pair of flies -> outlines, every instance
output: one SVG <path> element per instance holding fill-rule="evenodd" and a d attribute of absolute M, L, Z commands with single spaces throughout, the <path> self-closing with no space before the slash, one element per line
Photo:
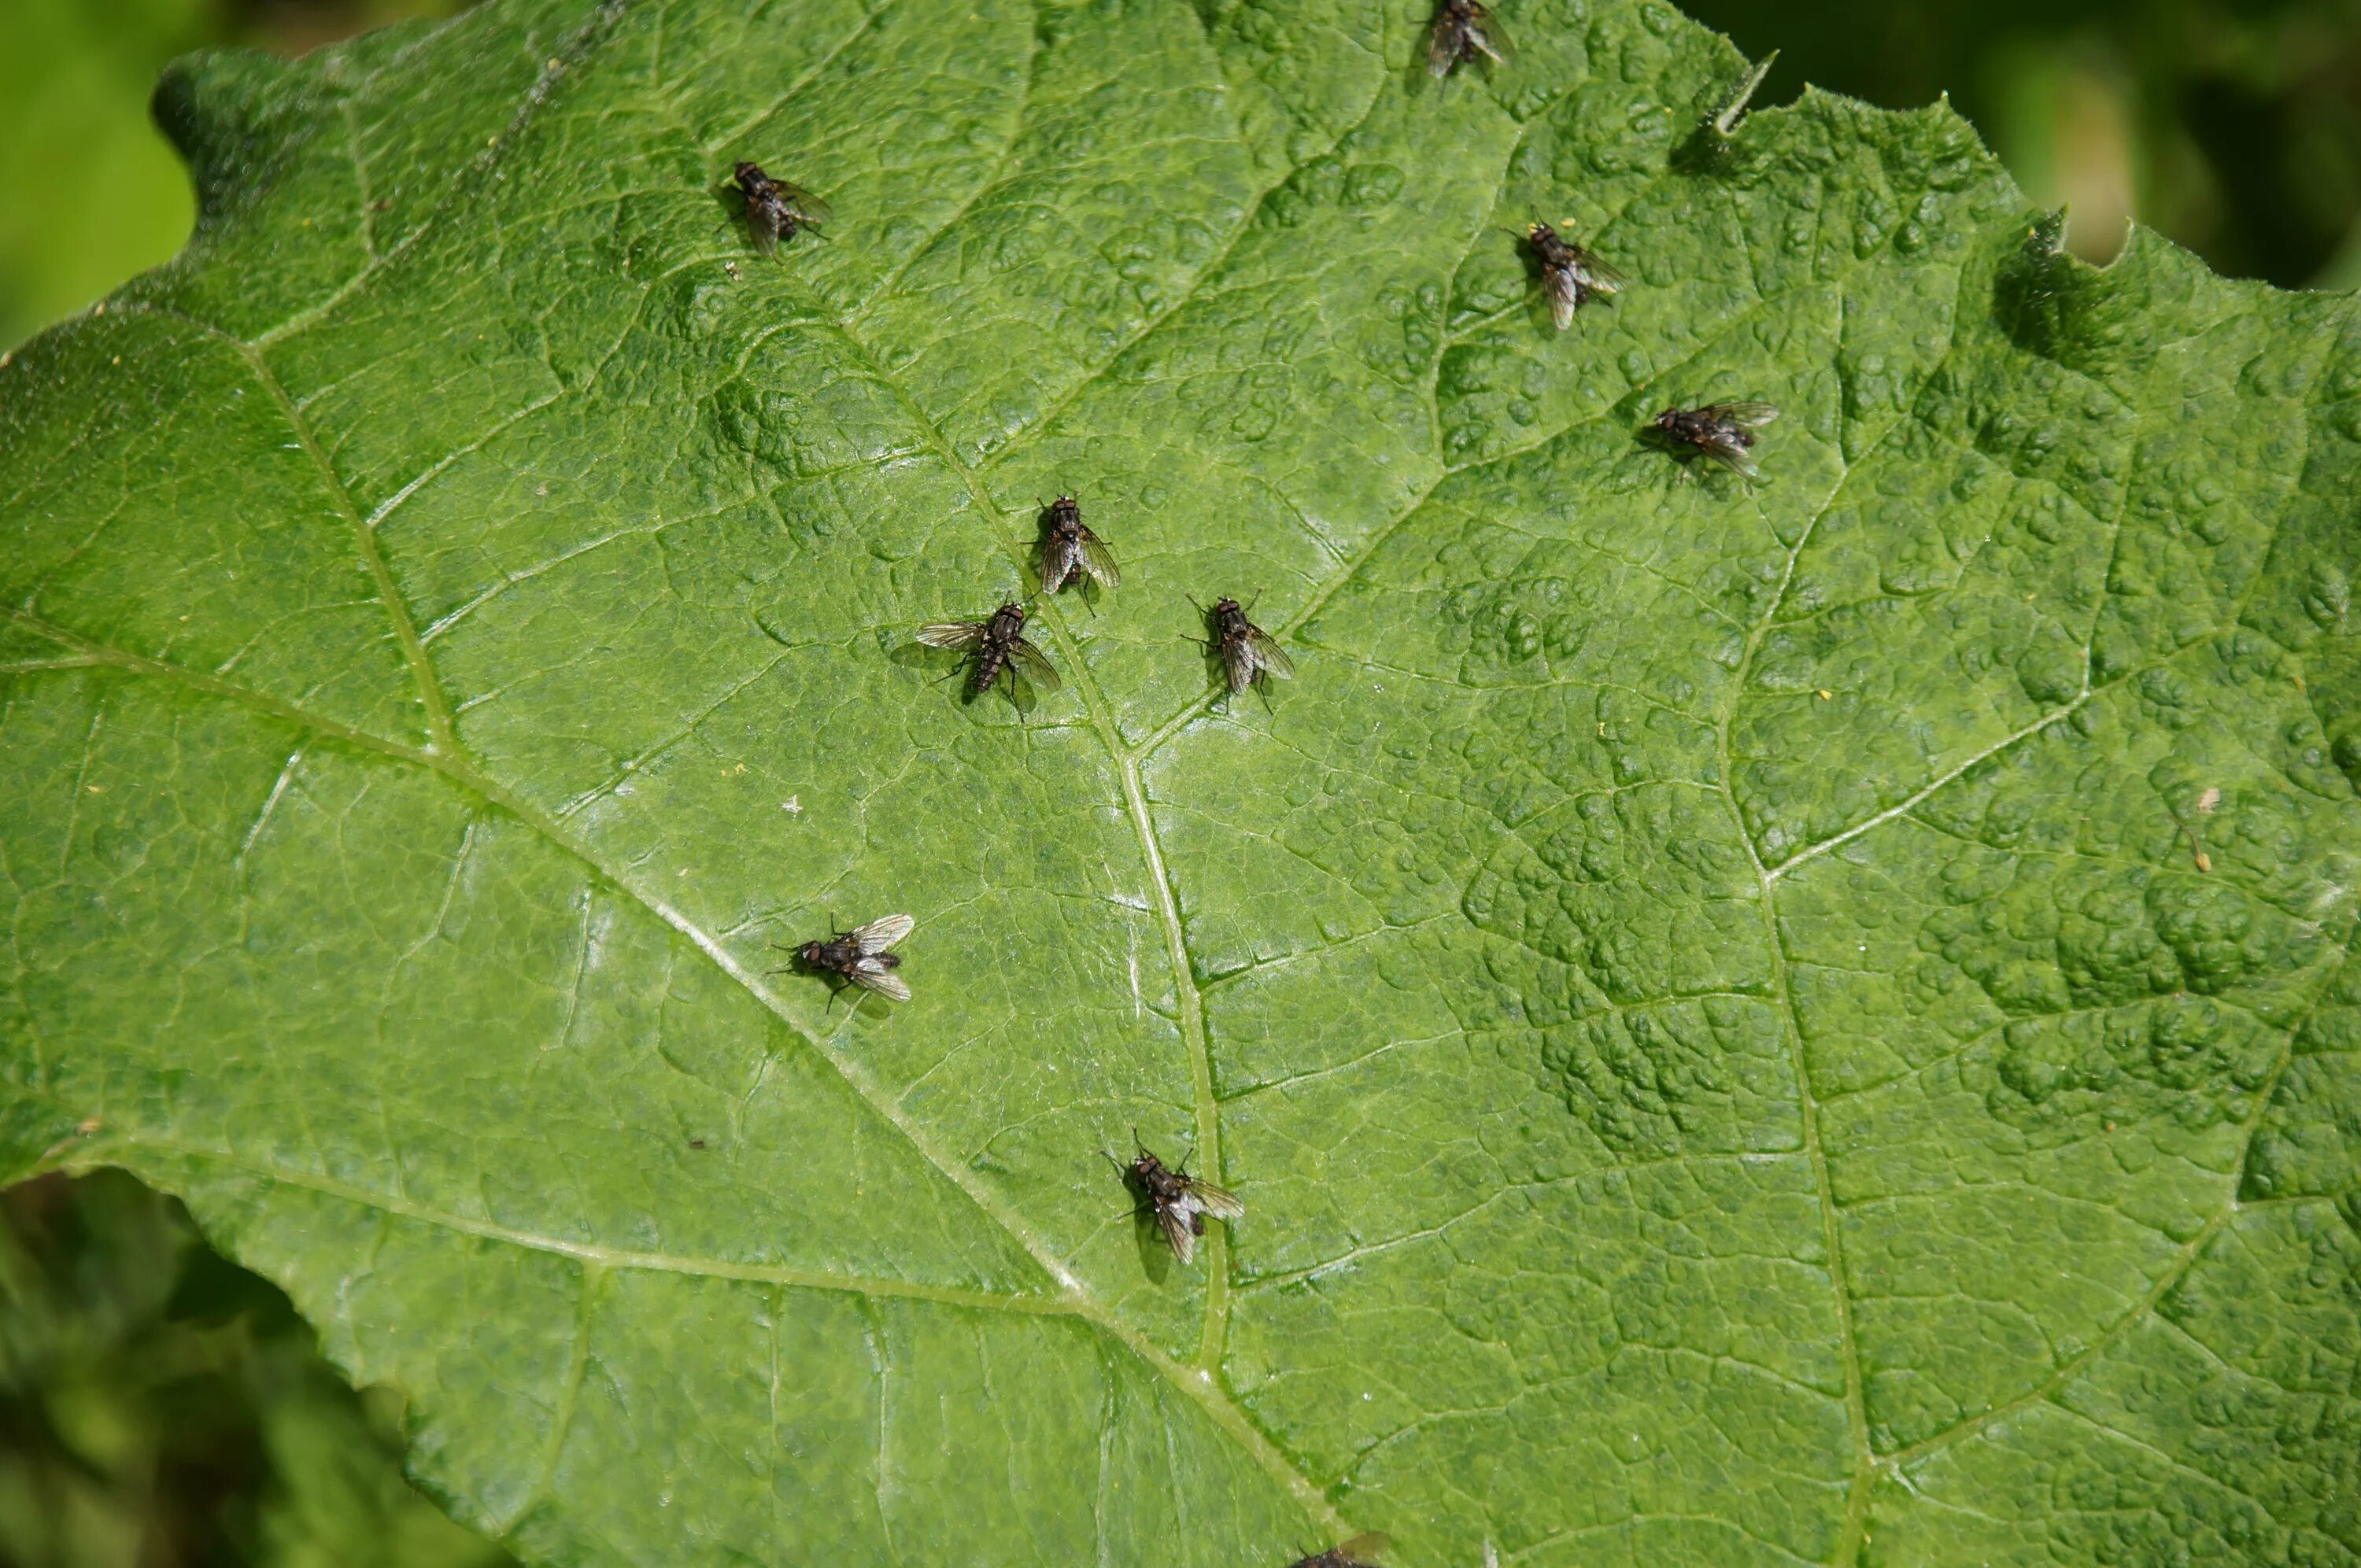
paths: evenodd
<path fill-rule="evenodd" d="M 924 645 L 972 653 L 968 690 L 980 696 L 1006 674 L 1013 696 L 1023 707 L 1027 690 L 1056 691 L 1062 682 L 1039 648 L 1022 633 L 1028 613 L 1024 604 L 1008 600 L 984 620 L 934 623 L 920 627 L 916 637 Z M 1229 691 L 1236 695 L 1269 678 L 1289 679 L 1295 674 L 1291 660 L 1268 633 L 1253 623 L 1236 599 L 1223 596 L 1206 614 L 1214 635 L 1208 644 L 1221 657 Z"/>
<path fill-rule="evenodd" d="M 1686 459 L 1701 456 L 1749 480 L 1760 477 L 1752 452 L 1758 431 L 1777 418 L 1780 411 L 1767 402 L 1743 400 L 1663 411 L 1652 422 L 1647 434 L 1658 444 Z M 1535 220 L 1524 236 L 1539 266 L 1541 285 L 1557 329 L 1569 326 L 1577 309 L 1593 299 L 1618 292 L 1626 280 L 1620 273 L 1542 220 Z"/>
<path fill-rule="evenodd" d="M 1022 633 L 1029 612 L 1025 605 L 1012 600 L 1005 603 L 984 620 L 935 623 L 921 627 L 916 636 L 923 645 L 972 653 L 968 687 L 972 696 L 983 696 L 1006 673 L 1013 696 L 1022 707 L 1028 689 L 1055 692 L 1062 683 L 1043 652 Z M 1082 521 L 1078 500 L 1062 493 L 1043 510 L 1038 576 L 1041 591 L 1052 595 L 1079 583 L 1086 593 L 1093 584 L 1111 589 L 1120 583 L 1120 571 L 1109 548 Z"/>

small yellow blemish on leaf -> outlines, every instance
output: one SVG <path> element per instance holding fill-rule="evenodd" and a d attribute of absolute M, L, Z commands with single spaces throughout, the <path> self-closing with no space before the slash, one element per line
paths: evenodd
<path fill-rule="evenodd" d="M 79 1135 L 88 1136 L 99 1131 L 103 1124 L 102 1119 L 98 1116 L 93 1115 L 83 1119 L 77 1126 L 76 1131 Z"/>
<path fill-rule="evenodd" d="M 90 784 L 85 786 L 88 793 L 94 794 L 104 793 L 104 785 Z"/>
<path fill-rule="evenodd" d="M 1821 700 L 1832 700 L 1832 692 L 1826 688 L 1819 688 L 1817 694 Z"/>

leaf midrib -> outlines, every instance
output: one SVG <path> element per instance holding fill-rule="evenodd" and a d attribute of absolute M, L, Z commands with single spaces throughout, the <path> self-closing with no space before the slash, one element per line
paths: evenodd
<path fill-rule="evenodd" d="M 899 1133 L 919 1157 L 948 1179 L 1060 1286 L 1057 1295 L 1044 1298 L 1111 1336 L 1197 1404 L 1255 1463 L 1290 1493 L 1315 1524 L 1340 1536 L 1354 1533 L 1323 1496 L 1204 1369 L 1173 1360 L 1092 1295 L 1043 1240 L 962 1165 L 941 1155 L 893 1098 L 829 1038 L 812 1035 L 761 981 L 697 923 L 634 884 L 620 869 L 609 866 L 536 808 L 459 758 L 403 745 L 233 683 L 96 643 L 21 610 L 8 616 L 14 623 L 77 650 L 93 663 L 179 684 L 368 751 L 433 771 L 502 810 L 696 946 L 703 956 L 835 1070 L 850 1089 Z M 864 1294 L 853 1276 L 812 1274 L 815 1286 Z M 391 1212 L 398 1201 L 353 1188 L 351 1197 Z M 225 1150 L 188 1148 L 185 1155 L 236 1163 L 237 1157 Z M 737 1266 L 714 1259 L 708 1268 L 674 1267 L 673 1272 L 720 1273 Z M 691 1261 L 677 1255 L 651 1255 L 685 1266 Z M 141 1140 L 118 1132 L 115 1141 L 136 1145 Z M 620 1249 L 601 1249 L 609 1260 L 626 1255 Z M 514 1232 L 518 1245 L 536 1233 Z M 992 1293 L 978 1292 L 976 1305 L 987 1304 Z M 279 1179 L 275 1167 L 259 1172 Z M 917 1293 L 897 1286 L 894 1294 Z"/>
<path fill-rule="evenodd" d="M 521 801 L 459 759 L 409 747 L 236 683 L 97 642 L 26 611 L 14 610 L 9 620 L 73 651 L 67 658 L 30 663 L 44 668 L 109 667 L 181 685 L 355 747 L 438 773 L 499 806 L 689 939 L 761 1005 L 843 1073 L 847 1066 L 805 1029 L 753 976 L 738 968 L 714 940 L 683 916 L 646 895 Z M 1284 1484 L 1315 1519 L 1342 1533 L 1349 1533 L 1322 1494 L 1202 1369 L 1175 1363 L 1080 1289 L 1044 1301 L 1071 1301 L 1073 1315 L 1109 1333 L 1202 1406 L 1260 1467 Z M 1896 1453 L 1872 1459 L 1876 1472 L 1892 1473 L 1904 1462 L 1917 1463 L 2061 1386 L 2066 1374 L 2089 1361 L 2087 1355 L 2037 1390 Z M 1044 1252 L 1021 1222 L 994 1207 L 974 1190 L 955 1164 L 942 1160 L 890 1114 L 917 1152 L 968 1194 L 1038 1261 Z M 2130 669 L 2093 688 L 2093 696 L 2166 665 L 2210 639 L 2200 639 L 2173 653 Z M 2166 1292 L 2158 1288 L 2106 1332 L 2109 1343 L 2140 1321 Z M 814 1287 L 861 1291 L 853 1276 L 813 1279 Z M 236 1162 L 236 1157 L 220 1150 L 187 1148 L 187 1156 Z M 2293 1031 L 2285 1036 L 2273 1083 L 2291 1058 Z M 847 1073 L 848 1085 L 875 1104 L 878 1092 Z M 2171 1275 L 2176 1278 L 2193 1264 L 2200 1247 L 2192 1245 Z M 2210 636 L 2217 636 L 2242 615 L 2245 599 Z M 379 1195 L 355 1189 L 354 1200 L 386 1206 Z M 683 1272 L 697 1271 L 697 1260 L 680 1258 Z M 738 1266 L 712 1259 L 709 1273 Z M 273 1168 L 254 1168 L 272 1179 L 287 1175 Z M 626 1255 L 617 1249 L 604 1249 L 611 1260 Z M 2240 1210 L 2234 1194 L 2224 1210 Z M 2268 1092 L 2257 1103 L 2268 1107 Z"/>

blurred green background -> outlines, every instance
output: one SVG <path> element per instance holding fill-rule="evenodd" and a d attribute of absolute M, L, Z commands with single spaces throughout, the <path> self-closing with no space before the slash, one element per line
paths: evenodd
<path fill-rule="evenodd" d="M 297 53 L 389 21 L 459 10 L 464 0 L 0 0 L 0 349 L 13 346 L 47 323 L 82 308 L 139 271 L 170 258 L 184 241 L 194 221 L 191 190 L 176 155 L 148 118 L 148 102 L 159 74 L 170 59 L 198 48 L 233 43 Z"/>
<path fill-rule="evenodd" d="M 1770 102 L 1788 100 L 1808 81 L 1894 108 L 1923 104 L 1947 90 L 2038 204 L 2070 208 L 2069 245 L 2090 259 L 2105 260 L 2119 248 L 2125 218 L 2136 218 L 2202 255 L 2219 271 L 2299 289 L 2361 287 L 2361 0 L 1685 0 L 1688 13 L 1730 35 L 1751 56 L 1783 51 L 1763 93 Z"/>
<path fill-rule="evenodd" d="M 335 1376 L 281 1294 L 209 1253 L 179 1206 L 112 1172 L 83 1179 L 46 1178 L 0 1193 L 0 1568 L 155 1568 L 242 1563 L 495 1568 L 508 1560 L 449 1523 L 400 1477 L 403 1412 L 379 1390 L 356 1395 Z M 2070 207 L 2070 244 L 2093 260 L 2109 257 L 2134 216 L 2197 251 L 2222 271 L 2292 287 L 2361 287 L 2361 0 L 1687 0 L 1686 8 L 1755 55 L 1783 51 L 1760 101 L 1789 99 L 1806 80 L 1897 108 L 1950 93 L 2041 205 Z M 145 113 L 153 81 L 172 56 L 225 42 L 295 52 L 403 16 L 449 13 L 464 0 L 0 0 L 0 348 L 10 346 L 176 251 L 193 220 L 185 175 Z"/>
<path fill-rule="evenodd" d="M 118 1171 L 76 1179 L 50 1175 L 0 1191 L 0 1564 L 22 1568 L 513 1568 L 506 1555 L 457 1527 L 402 1479 L 403 1408 L 387 1389 L 354 1393 L 318 1354 L 314 1338 L 282 1292 L 205 1248 L 182 1207 Z"/>

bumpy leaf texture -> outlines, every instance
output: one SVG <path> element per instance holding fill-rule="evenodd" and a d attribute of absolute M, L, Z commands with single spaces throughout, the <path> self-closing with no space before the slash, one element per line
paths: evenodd
<path fill-rule="evenodd" d="M 185 258 L 25 351 L 5 375 L 5 1142 L 11 1169 L 119 1164 L 184 1197 L 221 1246 L 286 1286 L 350 1375 L 409 1396 L 420 1481 L 533 1562 L 1276 1563 L 1356 1528 L 1389 1531 L 1401 1565 L 1652 1562 L 2354 1561 L 2361 1552 L 2361 803 L 2360 332 L 2354 301 L 2224 283 L 2146 235 L 2105 272 L 2057 259 L 2019 195 L 1947 108 L 1894 115 L 1817 94 L 1744 124 L 1727 159 L 1675 156 L 1741 60 L 1654 0 L 1510 5 L 1513 67 L 1429 82 L 1410 0 L 496 3 L 441 29 L 388 32 L 293 65 L 216 55 L 177 71 L 159 104 L 195 165 L 207 216 Z M 1068 686 L 1030 713 L 961 699 L 907 633 L 1016 590 L 1039 498 L 1073 490 L 1126 571 L 1093 614 L 1070 594 L 1038 616 Z M 1107 1160 L 1132 1131 L 1246 1198 L 1188 1269 L 1159 1255 Z M 913 1003 L 847 1012 L 772 946 L 901 909 Z M 1771 400 L 1759 487 L 1688 477 L 1633 431 L 1666 403 Z M 1633 281 L 1561 335 L 1534 318 L 1511 225 L 1560 217 Z M 1217 699 L 1191 602 L 1249 597 L 1301 668 L 1269 701 Z M 840 221 L 760 264 L 717 184 L 741 155 L 830 198 Z"/>

